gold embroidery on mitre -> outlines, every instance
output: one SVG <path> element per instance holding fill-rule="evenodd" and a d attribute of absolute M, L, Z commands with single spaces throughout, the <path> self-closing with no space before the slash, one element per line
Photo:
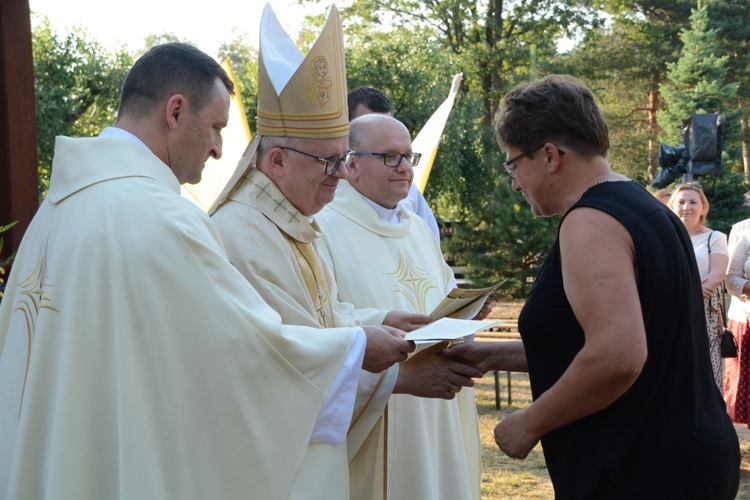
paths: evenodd
<path fill-rule="evenodd" d="M 47 245 L 45 244 L 38 261 L 31 273 L 19 283 L 19 287 L 21 291 L 14 310 L 20 311 L 23 315 L 26 323 L 28 347 L 25 372 L 21 395 L 21 402 L 19 408 L 19 415 L 23 402 L 23 397 L 29 369 L 32 346 L 34 338 L 37 318 L 41 309 L 47 309 L 56 312 L 60 311 L 51 305 L 51 298 L 45 293 L 46 289 L 53 287 L 47 274 Z"/>
<path fill-rule="evenodd" d="M 328 76 L 328 60 L 323 56 L 318 56 L 312 61 L 310 71 L 311 75 L 307 78 L 307 97 L 311 106 L 316 107 L 322 107 L 331 100 L 331 92 L 333 84 L 330 76 Z"/>
<path fill-rule="evenodd" d="M 282 29 L 269 5 L 264 11 L 261 23 L 258 86 L 257 127 L 258 134 L 265 136 L 283 136 L 309 138 L 335 138 L 348 136 L 349 126 L 347 107 L 347 90 L 345 56 L 340 16 L 335 6 L 331 6 L 326 22 L 318 38 L 284 86 L 277 91 L 272 82 L 271 73 L 278 70 L 273 63 L 270 54 L 284 53 L 292 42 L 287 34 L 285 39 L 266 37 L 266 31 L 276 34 Z"/>
<path fill-rule="evenodd" d="M 399 262 L 396 270 L 386 275 L 393 276 L 397 280 L 398 284 L 395 290 L 398 293 L 402 293 L 418 313 L 426 313 L 426 298 L 429 290 L 437 287 L 429 278 L 427 272 L 420 268 L 413 262 L 409 256 L 400 249 L 399 252 Z"/>

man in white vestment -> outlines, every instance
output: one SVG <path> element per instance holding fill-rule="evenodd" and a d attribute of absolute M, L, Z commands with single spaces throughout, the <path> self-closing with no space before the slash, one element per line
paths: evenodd
<path fill-rule="evenodd" d="M 233 84 L 215 60 L 188 44 L 157 45 L 138 60 L 125 78 L 117 121 L 95 138 L 57 138 L 49 193 L 24 236 L 0 308 L 0 497 L 11 499 L 225 499 L 347 498 L 346 469 L 324 460 L 343 448 L 362 366 L 376 373 L 405 358 L 414 347 L 401 338 L 403 332 L 383 327 L 324 329 L 282 325 L 280 317 L 228 261 L 215 227 L 203 210 L 179 195 L 180 183 L 199 181 L 207 157 L 221 157 L 221 131 L 227 120 Z M 318 494 L 324 481 L 327 494 Z"/>
<path fill-rule="evenodd" d="M 335 199 L 322 210 L 317 219 L 321 229 L 320 252 L 331 268 L 338 287 L 339 299 L 358 307 L 408 310 L 427 314 L 435 308 L 452 288 L 452 273 L 426 223 L 399 204 L 407 195 L 413 178 L 412 165 L 419 161 L 419 155 L 412 152 L 409 132 L 401 122 L 383 114 L 370 114 L 351 121 L 350 148 L 355 151 L 350 167 L 348 180 L 340 183 Z M 477 414 L 471 387 L 461 390 L 453 400 L 415 398 L 395 395 L 390 398 L 384 423 L 386 431 L 380 433 L 381 460 L 375 464 L 383 480 L 374 482 L 358 492 L 358 499 L 392 499 L 455 500 L 480 498 L 480 446 Z M 400 364 L 402 370 L 410 360 Z"/>
<path fill-rule="evenodd" d="M 348 93 L 349 120 L 350 122 L 355 119 L 366 114 L 376 113 L 394 116 L 395 111 L 391 102 L 383 92 L 373 87 L 360 87 Z M 402 201 L 402 205 L 407 209 L 415 213 L 427 222 L 429 228 L 438 242 L 440 242 L 440 231 L 435 217 L 421 192 L 416 185 L 412 183 L 409 190 L 407 197 Z"/>
<path fill-rule="evenodd" d="M 431 320 L 427 315 L 397 310 L 363 309 L 356 316 L 352 305 L 338 303 L 336 286 L 329 269 L 318 257 L 317 240 L 320 234 L 314 215 L 332 200 L 339 181 L 346 178 L 351 153 L 348 149 L 348 118 L 346 112 L 326 114 L 325 109 L 297 97 L 305 94 L 306 79 L 297 77 L 308 75 L 317 60 L 326 59 L 331 87 L 326 103 L 334 109 L 346 109 L 346 81 L 337 10 L 332 8 L 323 31 L 305 58 L 279 31 L 278 21 L 271 8 L 266 6 L 261 23 L 257 150 L 244 154 L 253 161 L 241 166 L 242 176 L 211 214 L 231 262 L 280 315 L 284 323 L 322 328 L 361 325 L 360 318 L 367 324 L 387 324 L 410 330 Z M 400 372 L 397 364 L 380 374 L 363 373 L 360 378 L 353 419 L 347 440 L 348 455 L 353 455 L 380 419 L 389 397 L 394 392 L 429 397 L 454 398 L 451 388 L 472 384 L 471 378 L 476 372 L 464 365 L 454 363 L 431 352 L 424 352 Z M 288 69 L 275 67 L 274 60 L 301 61 L 280 92 L 272 82 L 277 73 Z M 288 116 L 307 119 L 293 127 L 288 126 Z M 337 459 L 347 468 L 347 452 L 343 449 Z"/>

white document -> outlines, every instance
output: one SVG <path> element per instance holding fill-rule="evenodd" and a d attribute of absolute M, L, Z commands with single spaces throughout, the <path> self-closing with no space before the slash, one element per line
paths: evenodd
<path fill-rule="evenodd" d="M 432 343 L 447 340 L 453 340 L 462 338 L 490 328 L 503 323 L 502 319 L 493 321 L 487 320 L 467 320 L 444 317 L 425 326 L 407 333 L 404 338 L 419 344 L 422 343 Z"/>

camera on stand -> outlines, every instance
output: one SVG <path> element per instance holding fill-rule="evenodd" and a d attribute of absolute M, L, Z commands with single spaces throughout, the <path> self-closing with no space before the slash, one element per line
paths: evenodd
<path fill-rule="evenodd" d="M 710 114 L 698 114 L 692 115 L 682 121 L 682 132 L 684 145 L 674 146 L 661 143 L 659 153 L 659 164 L 661 168 L 652 182 L 652 186 L 658 189 L 666 187 L 681 176 L 687 177 L 682 181 L 690 181 L 702 176 L 719 177 L 722 172 L 721 154 L 724 135 L 724 115 L 716 113 Z"/>

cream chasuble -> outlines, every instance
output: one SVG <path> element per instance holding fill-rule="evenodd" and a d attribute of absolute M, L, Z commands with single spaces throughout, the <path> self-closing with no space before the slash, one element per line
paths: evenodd
<path fill-rule="evenodd" d="M 480 445 L 476 407 L 472 389 L 464 387 L 454 400 L 429 399 L 397 394 L 389 400 L 386 432 L 377 428 L 350 463 L 350 480 L 353 499 L 383 499 L 383 463 L 387 470 L 387 499 L 454 500 L 480 498 Z M 347 181 L 341 181 L 334 200 L 316 216 L 321 228 L 320 253 L 332 269 L 338 288 L 339 299 L 361 307 L 428 313 L 440 302 L 451 288 L 453 275 L 427 225 L 422 219 L 407 211 L 402 211 L 400 224 L 391 224 L 380 221 L 375 211 Z M 384 434 L 388 436 L 385 449 Z"/>
<path fill-rule="evenodd" d="M 326 330 L 282 325 L 279 316 L 229 263 L 212 221 L 197 207 L 179 195 L 179 183 L 169 168 L 143 146 L 114 138 L 71 139 L 58 136 L 50 191 L 23 238 L 0 309 L 0 498 L 84 499 L 119 498 L 203 499 L 290 498 L 294 484 L 304 478 L 303 461 L 315 452 L 310 440 L 317 415 L 352 343 L 353 329 Z"/>
<path fill-rule="evenodd" d="M 372 308 L 359 310 L 357 317 L 351 304 L 337 302 L 338 289 L 328 266 L 319 256 L 317 244 L 320 233 L 316 221 L 311 222 L 297 211 L 268 177 L 257 169 L 251 168 L 244 175 L 241 184 L 216 211 L 211 217 L 218 230 L 230 261 L 254 287 L 268 304 L 280 314 L 285 324 L 312 326 L 321 326 L 325 320 L 337 327 L 365 324 L 382 324 L 386 311 Z M 397 365 L 387 370 L 384 376 L 361 371 L 352 424 L 347 439 L 347 450 L 358 449 L 380 418 L 397 379 L 398 369 Z M 360 314 L 367 319 L 361 323 L 357 318 Z M 338 458 L 346 463 L 346 454 Z"/>

